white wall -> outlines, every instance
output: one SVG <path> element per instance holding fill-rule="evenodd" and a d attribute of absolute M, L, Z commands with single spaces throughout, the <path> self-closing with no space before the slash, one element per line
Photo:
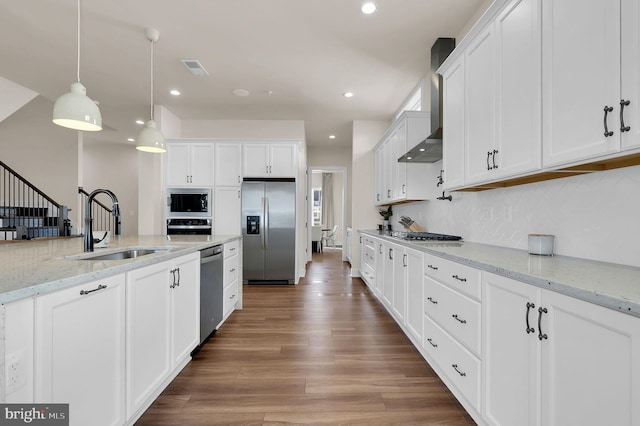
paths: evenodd
<path fill-rule="evenodd" d="M 359 240 L 356 230 L 363 229 L 375 229 L 380 217 L 377 209 L 374 205 L 375 188 L 374 183 L 374 156 L 373 149 L 390 125 L 388 121 L 366 121 L 358 120 L 353 122 L 352 171 L 352 184 L 353 190 L 351 198 L 352 211 L 351 216 L 351 222 L 354 232 L 351 251 L 352 255 L 352 276 L 359 276 L 360 257 Z"/>
<path fill-rule="evenodd" d="M 182 128 L 180 137 L 185 138 L 233 138 L 256 139 L 289 139 L 302 140 L 306 145 L 304 121 L 300 120 L 182 120 Z"/>
<path fill-rule="evenodd" d="M 394 206 L 394 216 L 408 215 L 433 232 L 461 235 L 465 240 L 521 249 L 527 249 L 528 233 L 546 233 L 556 235 L 555 254 L 630 265 L 640 267 L 640 250 L 637 245 L 640 238 L 640 166 L 619 169 L 561 179 L 475 193 L 453 193 L 453 202 L 443 201 L 432 201 Z"/>

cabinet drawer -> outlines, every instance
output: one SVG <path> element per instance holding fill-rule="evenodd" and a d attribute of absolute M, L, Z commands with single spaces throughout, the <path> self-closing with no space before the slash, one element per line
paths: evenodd
<path fill-rule="evenodd" d="M 476 409 L 480 410 L 480 377 L 481 369 L 480 360 L 473 355 L 464 348 L 453 338 L 428 317 L 424 315 L 424 338 L 423 345 L 426 351 L 431 355 L 438 366 L 464 396 Z"/>
<path fill-rule="evenodd" d="M 364 239 L 365 246 L 369 248 L 375 249 L 376 244 L 374 239 L 365 236 Z"/>
<path fill-rule="evenodd" d="M 224 244 L 224 259 L 227 259 L 232 257 L 238 254 L 239 252 L 239 245 L 240 241 L 236 239 L 230 242 Z"/>
<path fill-rule="evenodd" d="M 425 313 L 476 355 L 480 355 L 481 319 L 481 308 L 479 303 L 466 296 L 456 292 L 448 287 L 437 282 L 429 277 L 425 277 L 424 299 L 424 305 Z"/>
<path fill-rule="evenodd" d="M 369 265 L 373 270 L 375 267 L 375 248 L 366 246 L 365 248 L 364 257 L 365 264 Z"/>
<path fill-rule="evenodd" d="M 481 290 L 480 279 L 480 270 L 435 256 L 424 254 L 424 265 L 425 275 L 448 285 L 455 289 L 480 301 Z"/>
<path fill-rule="evenodd" d="M 224 285 L 225 287 L 234 281 L 238 281 L 239 270 L 238 272 L 239 264 L 239 256 L 235 256 L 231 258 L 224 260 L 224 270 L 223 274 L 224 278 Z"/>
<path fill-rule="evenodd" d="M 364 264 L 361 273 L 363 279 L 371 289 L 375 286 L 375 271 L 370 265 L 366 264 Z"/>
<path fill-rule="evenodd" d="M 238 282 L 236 281 L 229 285 L 224 288 L 223 293 L 223 307 L 224 317 L 226 317 L 230 311 L 233 311 L 235 305 L 238 300 Z"/>

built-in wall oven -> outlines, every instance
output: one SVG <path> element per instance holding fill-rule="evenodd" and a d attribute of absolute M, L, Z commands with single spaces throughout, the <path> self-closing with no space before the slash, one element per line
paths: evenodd
<path fill-rule="evenodd" d="M 166 218 L 167 218 L 167 235 L 212 235 L 212 216 L 211 193 L 210 189 L 204 188 L 168 188 L 167 193 Z"/>
<path fill-rule="evenodd" d="M 212 226 L 211 219 L 187 218 L 175 218 L 171 219 L 167 219 L 167 235 L 212 235 Z"/>

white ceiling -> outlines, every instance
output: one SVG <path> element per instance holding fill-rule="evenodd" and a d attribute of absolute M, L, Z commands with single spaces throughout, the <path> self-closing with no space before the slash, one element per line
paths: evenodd
<path fill-rule="evenodd" d="M 145 27 L 153 27 L 160 31 L 160 40 L 155 46 L 155 103 L 164 105 L 181 119 L 255 119 L 304 120 L 308 145 L 317 146 L 350 146 L 352 120 L 390 120 L 406 96 L 429 71 L 429 50 L 437 37 L 455 37 L 485 0 L 376 0 L 379 7 L 374 15 L 364 15 L 359 11 L 363 0 L 83 0 L 82 8 L 81 80 L 91 98 L 99 101 L 104 123 L 109 130 L 86 135 L 89 139 L 127 143 L 126 138 L 136 136 L 140 128 L 133 121 L 150 117 L 150 44 L 144 33 Z M 76 77 L 76 0 L 0 0 L 0 75 L 35 91 L 52 101 L 69 90 Z M 198 59 L 211 75 L 203 77 L 194 76 L 180 63 L 181 59 Z M 230 91 L 241 87 L 251 93 L 246 97 L 235 97 Z M 181 90 L 182 96 L 174 97 L 167 93 L 172 87 Z M 346 90 L 356 93 L 350 100 L 341 96 Z M 329 133 L 337 136 L 333 142 L 328 139 Z"/>

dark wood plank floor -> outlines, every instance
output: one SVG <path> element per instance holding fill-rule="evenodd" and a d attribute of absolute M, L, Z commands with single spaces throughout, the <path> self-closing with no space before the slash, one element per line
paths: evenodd
<path fill-rule="evenodd" d="M 351 279 L 349 264 L 341 262 L 341 250 L 327 249 L 322 253 L 314 253 L 305 278 L 296 286 L 244 286 L 244 310 L 235 312 L 140 419 L 136 425 L 281 425 L 285 424 L 364 425 L 476 425 L 411 344 L 380 303 L 370 294 L 361 279 Z"/>

